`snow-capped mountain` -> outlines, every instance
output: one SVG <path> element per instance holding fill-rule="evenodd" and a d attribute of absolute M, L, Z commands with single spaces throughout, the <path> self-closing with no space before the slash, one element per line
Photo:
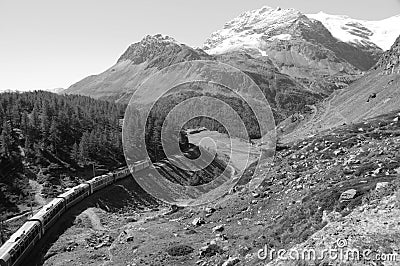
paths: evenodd
<path fill-rule="evenodd" d="M 203 48 L 210 54 L 219 54 L 242 48 L 258 49 L 261 55 L 265 55 L 265 52 L 260 49 L 261 46 L 268 41 L 279 40 L 289 40 L 293 37 L 286 31 L 290 26 L 303 15 L 298 10 L 290 9 L 272 8 L 266 6 L 260 9 L 246 12 L 225 24 L 223 29 L 213 33 L 210 38 L 206 40 Z"/>
<path fill-rule="evenodd" d="M 329 58 L 329 67 L 326 62 L 323 63 L 329 71 L 333 69 L 338 72 L 340 68 L 338 64 L 348 69 L 345 63 L 349 63 L 358 69 L 365 71 L 375 64 L 379 57 L 381 49 L 375 45 L 366 49 L 345 43 L 335 38 L 325 26 L 319 21 L 308 17 L 295 9 L 287 9 L 265 7 L 259 9 L 245 12 L 236 18 L 226 23 L 222 29 L 215 32 L 205 42 L 203 48 L 208 54 L 220 54 L 232 51 L 243 50 L 257 56 L 266 56 L 275 57 L 277 49 L 281 53 L 284 47 L 289 47 L 289 54 L 281 55 L 277 56 L 278 64 L 283 60 L 296 61 L 301 67 L 316 63 L 315 68 L 320 68 L 321 59 L 325 58 Z M 297 51 L 293 51 L 293 46 L 301 46 Z M 310 48 L 306 53 L 303 46 L 308 46 Z M 294 62 L 285 62 L 291 64 Z"/>
<path fill-rule="evenodd" d="M 341 41 L 361 46 L 377 46 L 383 50 L 389 50 L 391 46 L 400 34 L 400 15 L 395 16 L 379 21 L 371 21 L 354 19 L 344 15 L 331 15 L 323 12 L 320 12 L 316 14 L 307 14 L 306 16 L 310 18 L 315 19 L 323 23 L 326 28 L 331 32 L 333 36 Z"/>
<path fill-rule="evenodd" d="M 331 33 L 320 21 L 313 19 L 294 9 L 263 7 L 263 8 L 246 12 L 225 24 L 223 28 L 213 33 L 205 42 L 203 48 L 208 54 L 218 55 L 236 51 L 244 52 L 256 57 L 268 57 L 282 73 L 287 74 L 294 78 L 310 89 L 323 94 L 330 93 L 331 89 L 341 88 L 346 85 L 340 83 L 344 80 L 348 81 L 359 75 L 362 71 L 366 71 L 374 65 L 383 51 L 377 46 L 361 47 L 338 40 Z"/>

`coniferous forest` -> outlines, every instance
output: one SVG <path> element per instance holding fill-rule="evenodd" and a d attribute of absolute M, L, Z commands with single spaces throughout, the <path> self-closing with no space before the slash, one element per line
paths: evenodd
<path fill-rule="evenodd" d="M 126 106 L 76 95 L 59 95 L 41 91 L 19 93 L 0 93 L 0 211 L 16 208 L 15 203 L 27 196 L 28 177 L 35 179 L 43 178 L 47 180 L 39 180 L 50 188 L 55 184 L 60 185 L 60 176 L 65 176 L 65 173 L 72 173 L 69 179 L 74 179 L 74 173 L 81 172 L 89 172 L 93 165 L 97 168 L 112 169 L 125 163 L 122 150 L 121 131 L 119 121 L 123 116 Z"/>

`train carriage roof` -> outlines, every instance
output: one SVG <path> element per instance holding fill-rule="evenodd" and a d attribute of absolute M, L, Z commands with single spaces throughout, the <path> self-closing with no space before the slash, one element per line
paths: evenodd
<path fill-rule="evenodd" d="M 17 246 L 18 242 L 22 241 L 22 236 L 26 235 L 29 231 L 34 229 L 36 227 L 40 227 L 40 226 L 39 222 L 35 221 L 27 221 L 13 234 L 11 236 L 0 248 L 0 259 L 7 260 L 10 256 L 10 252 L 13 248 Z"/>
<path fill-rule="evenodd" d="M 54 199 L 44 206 L 34 215 L 29 219 L 39 219 L 39 221 L 41 217 L 47 213 L 47 211 L 53 208 L 58 204 L 63 202 L 65 200 L 61 198 L 54 198 Z"/>
<path fill-rule="evenodd" d="M 72 194 L 77 191 L 85 188 L 88 187 L 88 184 L 84 183 L 85 184 L 81 184 L 71 188 L 67 191 L 66 191 L 63 193 L 57 196 L 58 197 L 66 197 Z"/>

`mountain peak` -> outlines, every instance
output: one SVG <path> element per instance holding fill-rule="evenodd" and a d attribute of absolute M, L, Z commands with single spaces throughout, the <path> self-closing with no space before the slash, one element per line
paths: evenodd
<path fill-rule="evenodd" d="M 143 38 L 141 42 L 142 44 L 158 42 L 171 43 L 179 44 L 178 43 L 174 38 L 173 38 L 169 36 L 161 34 L 156 34 L 154 35 L 147 35 Z"/>
<path fill-rule="evenodd" d="M 161 69 L 172 64 L 192 60 L 196 60 L 212 58 L 203 51 L 199 49 L 196 50 L 184 44 L 177 42 L 174 38 L 160 34 L 154 35 L 147 35 L 139 42 L 130 45 L 126 51 L 121 56 L 116 63 L 127 61 L 136 65 L 146 63 L 146 68 L 151 68 L 155 67 Z"/>
<path fill-rule="evenodd" d="M 214 32 L 209 39 L 207 39 L 204 45 L 204 49 L 211 54 L 218 54 L 223 53 L 235 48 L 240 47 L 246 48 L 247 47 L 253 48 L 266 40 L 273 37 L 280 39 L 280 37 L 286 39 L 290 38 L 285 30 L 301 17 L 305 17 L 300 11 L 293 9 L 283 9 L 279 7 L 274 8 L 267 6 L 261 7 L 263 8 L 245 12 L 225 24 L 222 30 Z"/>
<path fill-rule="evenodd" d="M 266 24 L 277 23 L 282 22 L 291 18 L 301 17 L 302 13 L 294 9 L 283 9 L 279 7 L 274 8 L 267 6 L 263 6 L 262 8 L 244 12 L 240 15 L 227 23 L 226 23 L 224 28 L 227 29 L 231 28 L 236 30 L 240 30 L 249 27 L 255 27 L 257 28 L 266 26 Z"/>
<path fill-rule="evenodd" d="M 121 56 L 118 60 L 118 63 L 124 61 L 129 60 L 136 64 L 140 64 L 149 59 L 151 59 L 159 54 L 159 52 L 164 51 L 170 49 L 178 49 L 183 45 L 177 42 L 174 38 L 165 35 L 159 34 L 154 35 L 147 35 L 139 42 L 132 44 L 128 48 Z"/>

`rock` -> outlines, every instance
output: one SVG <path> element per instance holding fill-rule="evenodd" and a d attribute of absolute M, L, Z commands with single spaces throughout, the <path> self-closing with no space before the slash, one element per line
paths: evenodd
<path fill-rule="evenodd" d="M 353 199 L 357 192 L 355 189 L 350 189 L 346 191 L 341 194 L 340 199 L 341 200 L 348 200 Z"/>
<path fill-rule="evenodd" d="M 217 236 L 216 240 L 224 241 L 228 239 L 226 235 L 222 234 L 216 234 L 216 238 Z"/>
<path fill-rule="evenodd" d="M 216 227 L 212 228 L 212 232 L 215 233 L 216 232 L 220 232 L 224 231 L 224 226 L 222 225 L 217 225 L 219 226 L 214 226 Z"/>
<path fill-rule="evenodd" d="M 216 210 L 216 209 L 211 207 L 207 207 L 206 206 L 205 211 L 207 214 L 211 214 L 215 212 Z"/>
<path fill-rule="evenodd" d="M 174 204 L 172 204 L 169 208 L 169 210 L 165 213 L 163 214 L 166 215 L 170 215 L 175 213 L 184 208 L 182 207 L 180 207 Z"/>
<path fill-rule="evenodd" d="M 128 236 L 126 239 L 127 242 L 130 242 L 134 240 L 134 237 L 132 236 Z"/>
<path fill-rule="evenodd" d="M 396 172 L 396 173 L 400 175 L 400 167 L 396 169 L 393 170 Z"/>
<path fill-rule="evenodd" d="M 256 198 L 260 197 L 260 194 L 256 192 L 253 192 L 252 195 L 255 199 Z"/>
<path fill-rule="evenodd" d="M 94 247 L 95 251 L 96 250 L 106 245 L 104 244 L 106 243 L 101 243 L 95 246 Z"/>
<path fill-rule="evenodd" d="M 376 186 L 375 190 L 379 190 L 385 187 L 390 183 L 387 182 L 380 182 L 376 184 Z"/>
<path fill-rule="evenodd" d="M 240 262 L 240 259 L 236 257 L 229 257 L 228 260 L 223 263 L 222 266 L 231 266 L 235 265 Z"/>
<path fill-rule="evenodd" d="M 170 256 L 185 256 L 193 252 L 195 250 L 191 247 L 186 245 L 177 245 L 169 247 L 166 251 Z"/>
<path fill-rule="evenodd" d="M 217 254 L 222 254 L 223 252 L 222 248 L 215 244 L 211 244 L 200 248 L 200 257 L 209 257 L 213 256 Z"/>
<path fill-rule="evenodd" d="M 198 217 L 199 218 L 195 218 L 192 222 L 192 225 L 197 226 L 201 226 L 199 225 L 205 224 L 205 222 L 202 218 Z"/>
<path fill-rule="evenodd" d="M 127 223 L 133 222 L 137 222 L 137 219 L 134 217 L 127 217 L 126 220 Z"/>
<path fill-rule="evenodd" d="M 381 168 L 376 168 L 378 169 L 375 169 L 372 173 L 375 175 L 379 174 L 381 170 Z"/>
<path fill-rule="evenodd" d="M 341 150 L 336 150 L 333 152 L 335 156 L 339 155 L 341 152 Z"/>

